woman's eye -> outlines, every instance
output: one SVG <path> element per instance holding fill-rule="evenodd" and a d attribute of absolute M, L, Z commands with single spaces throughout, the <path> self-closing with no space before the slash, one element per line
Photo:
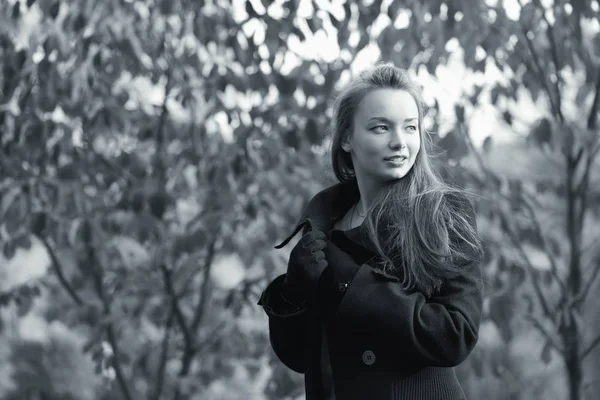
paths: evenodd
<path fill-rule="evenodd" d="M 376 126 L 370 129 L 373 130 L 387 130 L 387 126 L 383 125 L 380 125 Z"/>
<path fill-rule="evenodd" d="M 412 129 L 410 130 L 416 131 L 417 129 L 417 127 L 413 125 L 409 125 L 411 126 L 407 126 L 407 129 Z"/>

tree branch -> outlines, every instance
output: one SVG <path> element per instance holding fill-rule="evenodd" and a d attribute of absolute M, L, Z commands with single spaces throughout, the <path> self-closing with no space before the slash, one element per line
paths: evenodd
<path fill-rule="evenodd" d="M 564 350 L 555 339 L 543 326 L 540 321 L 536 319 L 533 315 L 527 315 L 525 318 L 540 332 L 559 353 L 563 354 Z"/>
<path fill-rule="evenodd" d="M 200 296 L 194 314 L 190 330 L 195 335 L 202 322 L 208 302 L 209 296 L 210 272 L 212 267 L 215 251 L 215 247 L 219 232 L 216 232 L 212 240 L 209 245 L 208 251 L 204 267 L 203 281 Z M 181 368 L 178 376 L 183 377 L 188 375 L 191 363 L 198 350 L 198 348 L 194 345 L 185 348 L 182 360 Z M 180 392 L 177 388 L 173 400 L 178 400 L 180 397 Z"/>
<path fill-rule="evenodd" d="M 222 321 L 206 335 L 205 340 L 204 340 L 198 345 L 197 350 L 198 352 L 202 352 L 203 350 L 207 348 L 219 338 L 218 332 L 222 330 L 226 324 L 226 321 Z"/>
<path fill-rule="evenodd" d="M 112 323 L 106 326 L 107 337 L 110 344 L 113 350 L 114 361 L 112 364 L 115 371 L 116 376 L 125 398 L 128 400 L 132 400 L 133 398 L 129 389 L 126 382 L 119 358 L 120 352 L 112 324 Z"/>
<path fill-rule="evenodd" d="M 526 198 L 523 196 L 521 200 L 524 207 L 528 212 L 530 216 L 530 219 L 533 223 L 537 235 L 540 239 L 543 251 L 548 255 L 550 254 L 550 247 L 548 244 L 541 228 L 541 226 L 533 208 Z M 564 294 L 566 291 L 566 285 L 561 278 L 558 273 L 558 266 L 556 261 L 554 257 L 550 256 L 548 257 L 551 264 L 551 272 L 553 276 L 558 283 Z"/>
<path fill-rule="evenodd" d="M 600 152 L 600 141 L 590 152 L 590 158 L 595 158 Z"/>
<path fill-rule="evenodd" d="M 464 135 L 467 143 L 475 157 L 481 169 L 489 179 L 486 180 L 489 182 L 493 181 L 493 174 L 485 164 L 479 153 L 478 153 L 473 144 L 470 137 L 464 128 L 460 125 L 459 129 Z M 522 244 L 515 236 L 514 232 L 508 227 L 510 231 L 508 233 L 509 238 L 521 255 L 530 273 L 535 270 L 523 248 L 522 249 Z M 532 279 L 533 286 L 544 313 L 548 318 L 552 318 L 552 313 L 547 300 L 543 294 L 538 282 L 536 279 Z M 506 197 L 499 191 L 495 192 L 501 196 Z"/>
<path fill-rule="evenodd" d="M 591 156 L 589 156 L 585 165 L 585 170 L 580 182 L 577 183 L 575 190 L 572 194 L 574 196 L 578 196 L 580 203 L 579 213 L 576 216 L 577 225 L 577 229 L 581 232 L 583 231 L 585 220 L 585 216 L 587 211 L 589 196 L 589 191 L 590 173 L 592 165 L 593 159 Z M 579 153 L 583 155 L 583 152 Z M 583 151 L 583 147 L 581 150 Z"/>
<path fill-rule="evenodd" d="M 84 238 L 85 248 L 85 253 L 87 257 L 87 262 L 96 292 L 103 305 L 103 314 L 106 319 L 105 326 L 105 330 L 107 338 L 113 350 L 113 359 L 112 366 L 114 369 L 117 381 L 126 400 L 134 400 L 123 371 L 120 358 L 120 351 L 111 316 L 111 306 L 109 296 L 107 296 L 104 285 L 104 269 L 100 259 L 96 253 L 95 243 L 97 242 L 91 225 L 89 213 L 86 205 L 82 203 L 81 197 L 75 196 L 75 202 L 79 211 L 83 216 L 83 223 L 88 225 L 89 233 L 89 237 Z M 87 157 L 86 160 L 86 166 L 91 170 L 91 166 Z"/>
<path fill-rule="evenodd" d="M 97 294 L 103 305 L 103 312 L 105 317 L 110 317 L 111 311 L 109 300 L 106 295 L 103 283 L 103 271 L 100 262 L 96 256 L 92 239 L 86 245 L 87 261 L 90 265 L 91 269 L 91 273 Z M 120 351 L 111 320 L 107 318 L 108 321 L 105 327 L 106 334 L 113 351 L 113 366 L 116 375 L 117 381 L 126 400 L 134 400 L 130 391 L 121 366 L 120 357 Z"/>
<path fill-rule="evenodd" d="M 172 307 L 166 322 L 165 334 L 162 341 L 158 368 L 156 376 L 156 383 L 153 400 L 160 400 L 163 391 L 165 374 L 166 365 L 168 358 L 169 341 L 172 325 L 174 319 L 175 313 L 175 309 L 176 308 Z"/>
<path fill-rule="evenodd" d="M 529 37 L 528 37 L 526 29 L 519 20 L 519 25 L 521 29 L 521 32 L 527 44 L 527 47 L 532 56 L 538 75 L 543 86 L 548 96 L 551 107 L 556 114 L 559 118 L 561 122 L 565 120 L 564 119 L 561 109 L 560 98 L 557 99 L 558 104 L 555 104 L 553 97 L 545 77 L 547 76 L 541 66 L 542 65 L 538 54 L 535 49 L 535 46 Z M 522 0 L 518 0 L 522 10 L 523 6 Z"/>
<path fill-rule="evenodd" d="M 210 274 L 214 258 L 215 252 L 215 248 L 218 232 L 209 245 L 208 252 L 205 263 L 204 267 L 203 282 L 201 292 L 198 303 L 196 307 L 191 326 L 191 331 L 196 332 L 202 322 L 208 300 L 208 293 L 209 295 L 208 285 L 210 282 Z"/>
<path fill-rule="evenodd" d="M 600 335 L 598 335 L 595 339 L 591 341 L 591 342 L 585 350 L 583 351 L 582 352 L 580 357 L 582 360 L 586 358 L 594 349 L 596 347 L 600 344 Z"/>
<path fill-rule="evenodd" d="M 590 277 L 587 281 L 586 284 L 578 294 L 573 298 L 569 304 L 569 306 L 577 306 L 583 303 L 586 299 L 588 294 L 595 282 L 600 272 L 600 261 L 593 269 L 592 273 Z"/>
<path fill-rule="evenodd" d="M 42 236 L 38 236 L 39 238 L 46 248 L 49 254 L 51 259 L 51 263 L 52 267 L 57 275 L 60 283 L 65 289 L 74 302 L 79 306 L 84 305 L 84 301 L 83 301 L 72 287 L 66 278 L 63 272 L 63 267 L 56 254 L 49 242 L 49 240 Z"/>
<path fill-rule="evenodd" d="M 588 118 L 587 128 L 591 130 L 596 128 L 597 118 L 599 110 L 600 98 L 600 73 L 599 71 L 595 88 L 595 93 L 593 101 Z"/>
<path fill-rule="evenodd" d="M 558 47 L 556 43 L 553 26 L 550 23 L 546 16 L 546 11 L 542 4 L 540 0 L 534 0 L 534 4 L 539 8 L 542 13 L 542 17 L 547 25 L 547 29 L 546 31 L 550 45 L 551 53 L 556 72 L 557 80 L 555 86 L 558 102 L 558 106 L 561 110 L 561 95 L 560 86 L 561 78 L 559 74 L 561 67 L 559 63 L 558 51 Z M 520 2 L 523 0 L 519 0 Z"/>
<path fill-rule="evenodd" d="M 539 301 L 545 316 L 552 319 L 552 313 L 547 300 L 542 291 L 538 281 L 535 279 L 531 279 L 534 290 Z M 519 252 L 525 263 L 530 273 L 533 273 L 535 270 L 529 258 L 523 249 L 522 244 L 518 239 L 512 230 L 507 232 L 510 240 Z"/>
<path fill-rule="evenodd" d="M 566 235 L 570 245 L 569 275 L 567 280 L 570 294 L 575 295 L 581 291 L 582 278 L 581 267 L 581 239 L 582 227 L 579 221 L 581 215 L 577 215 L 576 203 L 577 197 L 575 191 L 574 178 L 575 170 L 577 166 L 576 162 L 570 154 L 567 158 L 566 184 L 567 196 Z"/>
<path fill-rule="evenodd" d="M 160 261 L 159 267 L 163 275 L 164 282 L 166 290 L 170 298 L 171 298 L 172 306 L 175 318 L 182 331 L 186 348 L 193 348 L 193 338 L 189 328 L 188 327 L 186 322 L 185 317 L 179 305 L 178 297 L 175 291 L 170 272 L 164 263 Z"/>

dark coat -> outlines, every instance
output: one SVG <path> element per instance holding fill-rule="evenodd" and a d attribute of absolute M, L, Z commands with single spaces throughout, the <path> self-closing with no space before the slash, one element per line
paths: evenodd
<path fill-rule="evenodd" d="M 296 307 L 281 300 L 280 288 L 285 274 L 274 279 L 263 293 L 259 302 L 269 316 L 270 341 L 277 356 L 288 368 L 305 375 L 306 399 L 311 400 L 323 400 L 321 339 L 325 331 L 329 348 L 328 354 L 337 400 L 405 399 L 416 400 L 459 400 L 465 398 L 452 368 L 465 360 L 477 342 L 482 309 L 482 292 L 479 285 L 481 276 L 478 263 L 473 262 L 465 266 L 465 275 L 444 282 L 441 291 L 429 298 L 418 292 L 406 293 L 396 277 L 385 273 L 373 263 L 375 251 L 358 227 L 349 231 L 332 230 L 333 223 L 359 199 L 355 184 L 338 184 L 322 191 L 311 199 L 293 232 L 278 248 L 282 247 L 301 230 L 318 229 L 328 234 L 327 259 L 329 266 L 321 277 L 318 295 L 310 306 Z M 465 197 L 465 210 L 475 225 L 474 209 Z"/>

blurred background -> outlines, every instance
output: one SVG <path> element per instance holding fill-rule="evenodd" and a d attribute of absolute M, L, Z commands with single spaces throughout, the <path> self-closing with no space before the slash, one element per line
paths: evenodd
<path fill-rule="evenodd" d="M 600 385 L 600 315 L 594 304 L 600 290 L 600 160 L 599 100 L 600 90 L 600 6 L 597 0 L 406 0 L 402 1 L 252 0 L 0 0 L 0 400 L 66 400 L 303 399 L 303 377 L 283 367 L 269 346 L 266 315 L 255 303 L 267 283 L 285 270 L 289 249 L 272 249 L 289 233 L 307 199 L 334 181 L 329 162 L 327 127 L 335 92 L 361 70 L 383 60 L 406 68 L 423 87 L 429 110 L 425 123 L 439 147 L 444 176 L 475 194 L 479 230 L 485 242 L 485 308 L 478 346 L 456 372 L 470 399 L 597 399 Z"/>

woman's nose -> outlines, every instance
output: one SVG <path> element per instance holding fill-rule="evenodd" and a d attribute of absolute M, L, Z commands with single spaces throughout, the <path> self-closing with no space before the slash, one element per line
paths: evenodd
<path fill-rule="evenodd" d="M 392 132 L 391 134 L 390 147 L 395 149 L 396 148 L 402 148 L 406 147 L 406 144 L 404 136 L 402 132 L 400 131 L 391 131 Z"/>

